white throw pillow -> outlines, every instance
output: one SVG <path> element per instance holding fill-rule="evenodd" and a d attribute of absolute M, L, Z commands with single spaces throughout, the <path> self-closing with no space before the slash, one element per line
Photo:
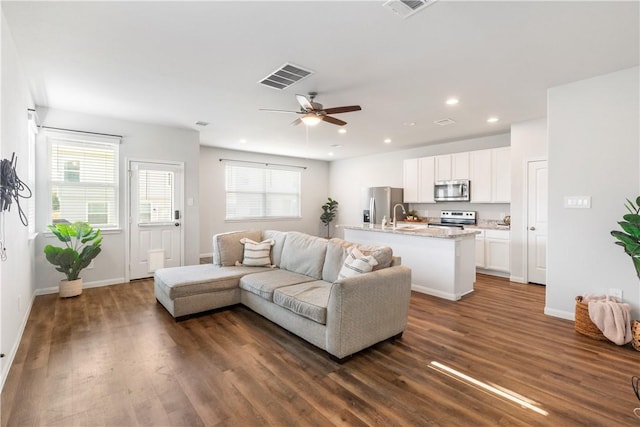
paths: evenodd
<path fill-rule="evenodd" d="M 271 248 L 276 242 L 272 239 L 268 239 L 258 243 L 247 238 L 243 238 L 239 241 L 244 245 L 244 252 L 242 265 L 247 266 L 270 266 L 271 264 L 270 254 Z"/>
<path fill-rule="evenodd" d="M 357 247 L 353 246 L 348 250 L 348 254 L 338 275 L 338 280 L 369 272 L 371 272 L 378 263 L 372 255 L 366 256 L 359 251 Z"/>

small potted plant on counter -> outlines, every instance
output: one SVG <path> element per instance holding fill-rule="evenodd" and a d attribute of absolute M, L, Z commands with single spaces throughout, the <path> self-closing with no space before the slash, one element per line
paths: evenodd
<path fill-rule="evenodd" d="M 72 297 L 82 294 L 82 280 L 79 276 L 80 272 L 89 265 L 94 258 L 101 252 L 101 229 L 93 229 L 88 222 L 76 222 L 71 224 L 67 223 L 61 223 L 47 226 L 60 241 L 64 243 L 65 247 L 59 247 L 51 245 L 45 245 L 44 252 L 47 260 L 66 276 L 66 280 L 61 280 L 59 286 L 59 297 Z"/>
<path fill-rule="evenodd" d="M 416 222 L 420 220 L 418 214 L 419 213 L 415 210 L 409 210 L 408 212 L 407 210 L 406 221 L 413 222 L 411 221 Z"/>

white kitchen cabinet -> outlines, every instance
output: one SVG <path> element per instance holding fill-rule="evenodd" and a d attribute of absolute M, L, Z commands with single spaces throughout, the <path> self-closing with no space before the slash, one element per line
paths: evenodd
<path fill-rule="evenodd" d="M 492 199 L 492 184 L 491 161 L 492 155 L 490 150 L 479 150 L 470 152 L 470 180 L 471 194 L 470 203 L 491 203 Z"/>
<path fill-rule="evenodd" d="M 470 175 L 469 152 L 463 152 L 446 155 L 435 156 L 435 181 L 469 179 Z"/>
<path fill-rule="evenodd" d="M 485 243 L 484 230 L 476 230 L 480 233 L 476 235 L 476 268 L 485 268 Z"/>
<path fill-rule="evenodd" d="M 420 181 L 419 170 L 419 159 L 405 159 L 403 163 L 403 201 L 406 203 L 415 203 L 419 202 L 419 185 Z"/>
<path fill-rule="evenodd" d="M 495 203 L 510 203 L 511 190 L 510 185 L 511 180 L 510 157 L 510 147 L 492 149 L 492 201 Z"/>
<path fill-rule="evenodd" d="M 471 187 L 471 203 L 510 203 L 510 147 L 503 147 L 494 149 L 471 151 L 469 163 Z"/>
<path fill-rule="evenodd" d="M 418 193 L 418 200 L 422 203 L 435 203 L 434 197 L 435 167 L 435 157 L 424 157 L 418 159 L 418 174 L 419 178 Z"/>
<path fill-rule="evenodd" d="M 508 273 L 510 272 L 510 257 L 509 253 L 510 245 L 510 232 L 506 230 L 485 230 L 485 264 L 484 268 L 488 270 L 493 270 Z"/>

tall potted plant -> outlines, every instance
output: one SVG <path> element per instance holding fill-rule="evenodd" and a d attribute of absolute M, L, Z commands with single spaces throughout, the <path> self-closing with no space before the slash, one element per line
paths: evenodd
<path fill-rule="evenodd" d="M 623 247 L 626 254 L 631 257 L 637 275 L 640 279 L 640 197 L 636 197 L 635 203 L 628 199 L 625 205 L 629 213 L 623 215 L 623 221 L 618 222 L 623 231 L 615 230 L 611 231 L 611 235 L 617 239 L 616 244 Z M 632 333 L 633 337 L 632 341 L 633 347 L 640 352 L 640 323 L 636 319 L 632 323 Z"/>
<path fill-rule="evenodd" d="M 101 244 L 102 240 L 100 229 L 93 229 L 88 222 L 76 222 L 71 224 L 67 223 L 61 223 L 47 226 L 51 231 L 65 246 L 61 247 L 50 245 L 45 246 L 44 251 L 46 258 L 52 265 L 56 266 L 56 270 L 65 274 L 67 280 L 61 280 L 59 287 L 60 297 L 72 297 L 82 294 L 82 280 L 79 276 L 80 272 L 89 265 L 94 258 L 101 252 Z"/>
<path fill-rule="evenodd" d="M 329 224 L 334 220 L 337 213 L 338 205 L 339 203 L 335 200 L 329 197 L 327 202 L 321 207 L 323 211 L 320 217 L 320 219 L 327 228 L 327 238 L 331 237 L 330 236 L 330 231 Z"/>

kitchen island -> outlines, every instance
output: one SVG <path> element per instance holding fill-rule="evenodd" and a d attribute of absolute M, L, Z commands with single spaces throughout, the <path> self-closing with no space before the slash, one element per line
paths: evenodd
<path fill-rule="evenodd" d="M 478 232 L 474 230 L 428 228 L 424 225 L 400 225 L 396 228 L 364 225 L 351 226 L 343 225 L 345 239 L 352 242 L 371 245 L 384 245 L 392 248 L 394 255 L 402 257 L 402 264 L 412 269 L 412 289 L 416 291 L 455 301 L 472 292 L 475 279 L 475 236 Z"/>

